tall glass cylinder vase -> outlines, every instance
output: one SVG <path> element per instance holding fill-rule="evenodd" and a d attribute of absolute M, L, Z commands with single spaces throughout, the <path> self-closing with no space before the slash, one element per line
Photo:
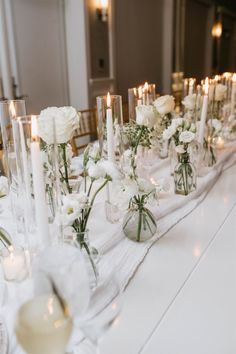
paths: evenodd
<path fill-rule="evenodd" d="M 135 110 L 136 106 L 141 105 L 149 105 L 153 103 L 155 101 L 156 97 L 156 88 L 155 84 L 151 84 L 145 83 L 145 85 L 137 87 L 129 88 L 128 91 L 128 96 L 129 116 L 129 121 L 135 121 L 136 119 L 136 112 Z"/>
<path fill-rule="evenodd" d="M 97 105 L 98 121 L 98 132 L 99 144 L 102 155 L 109 157 L 109 155 L 114 157 L 114 161 L 118 162 L 123 153 L 123 143 L 122 139 L 123 125 L 122 97 L 119 95 L 109 95 L 107 96 L 100 96 L 96 98 Z"/>
<path fill-rule="evenodd" d="M 16 225 L 16 230 L 20 233 L 24 233 L 24 229 L 23 214 L 21 188 L 20 183 L 21 181 L 19 177 L 19 168 L 17 165 L 16 155 L 19 144 L 19 142 L 14 134 L 14 127 L 12 121 L 15 117 L 25 115 L 26 113 L 25 100 L 8 100 L 0 102 L 0 121 L 2 137 L 3 147 L 4 150 L 2 162 L 3 167 L 3 171 L 8 178 L 10 195 L 11 203 L 11 207 Z"/>
<path fill-rule="evenodd" d="M 42 157 L 43 152 L 42 151 L 43 146 L 38 136 L 37 123 L 37 116 L 22 116 L 15 118 L 12 122 L 15 140 L 17 143 L 16 159 L 19 170 L 19 177 L 21 181 L 21 191 L 23 196 L 24 206 L 24 213 L 25 227 L 28 237 L 29 244 L 34 247 L 44 247 L 49 245 L 50 241 L 48 219 L 48 210 L 46 202 L 45 192 L 46 186 L 44 176 Z"/>

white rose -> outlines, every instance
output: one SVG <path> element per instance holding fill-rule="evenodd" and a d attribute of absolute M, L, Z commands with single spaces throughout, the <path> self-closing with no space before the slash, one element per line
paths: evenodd
<path fill-rule="evenodd" d="M 227 86 L 226 86 L 222 84 L 217 84 L 215 90 L 215 100 L 217 101 L 221 101 L 225 99 L 227 90 Z"/>
<path fill-rule="evenodd" d="M 102 164 L 96 163 L 97 164 L 93 163 L 89 163 L 88 174 L 91 177 L 89 178 L 95 179 L 104 178 L 106 176 L 106 172 L 104 168 L 100 165 Z"/>
<path fill-rule="evenodd" d="M 192 94 L 192 95 L 185 96 L 184 101 L 183 99 L 182 103 L 186 108 L 186 109 L 190 110 L 194 110 L 195 109 L 196 101 L 196 94 Z"/>
<path fill-rule="evenodd" d="M 164 130 L 162 135 L 164 140 L 168 140 L 175 134 L 176 130 L 174 127 L 175 126 L 170 125 L 172 126 L 170 126 L 166 129 Z"/>
<path fill-rule="evenodd" d="M 56 135 L 55 139 L 58 144 L 66 143 L 72 138 L 74 130 L 79 128 L 79 124 L 80 116 L 77 112 L 74 107 L 49 107 L 49 108 L 42 110 L 39 116 L 38 120 L 39 136 L 48 144 L 54 144 L 54 121 L 55 123 L 55 131 Z"/>
<path fill-rule="evenodd" d="M 169 95 L 165 95 L 158 98 L 154 101 L 154 105 L 158 113 L 163 116 L 173 111 L 175 106 L 174 97 Z"/>
<path fill-rule="evenodd" d="M 62 222 L 64 226 L 68 226 L 72 225 L 75 220 L 80 217 L 81 208 L 78 200 L 75 194 L 70 194 L 69 195 L 63 196 L 62 203 L 63 201 L 62 212 Z"/>
<path fill-rule="evenodd" d="M 141 106 L 136 106 L 136 123 L 139 125 L 143 125 L 149 127 L 147 128 L 151 128 L 155 125 L 157 118 L 153 109 L 153 106 L 149 105 L 139 105 Z"/>
<path fill-rule="evenodd" d="M 179 145 L 175 147 L 176 152 L 180 154 L 181 154 L 186 152 L 183 146 L 184 145 Z"/>
<path fill-rule="evenodd" d="M 8 179 L 4 176 L 0 176 L 0 198 L 7 195 L 8 191 Z"/>
<path fill-rule="evenodd" d="M 209 127 L 212 123 L 212 127 L 217 131 L 215 132 L 219 132 L 221 130 L 222 126 L 221 122 L 217 119 L 212 119 L 212 122 L 210 119 L 208 122 Z"/>
<path fill-rule="evenodd" d="M 184 131 L 182 132 L 181 132 L 179 137 L 179 141 L 185 143 L 189 143 L 194 140 L 195 136 L 195 133 L 194 133 L 190 131 Z"/>

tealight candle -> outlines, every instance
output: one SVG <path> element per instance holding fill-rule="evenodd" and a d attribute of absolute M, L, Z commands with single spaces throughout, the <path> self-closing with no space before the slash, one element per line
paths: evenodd
<path fill-rule="evenodd" d="M 224 147 L 224 139 L 223 138 L 219 136 L 216 141 L 216 147 L 219 149 L 223 149 Z"/>
<path fill-rule="evenodd" d="M 20 247 L 16 247 L 10 246 L 8 249 L 3 251 L 2 254 L 2 266 L 5 280 L 10 281 L 14 281 L 18 282 L 24 280 L 26 277 L 28 273 L 26 258 L 24 250 Z"/>

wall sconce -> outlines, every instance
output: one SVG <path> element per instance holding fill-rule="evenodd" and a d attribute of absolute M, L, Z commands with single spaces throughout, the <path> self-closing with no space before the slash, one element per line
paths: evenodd
<path fill-rule="evenodd" d="M 212 28 L 212 32 L 211 32 L 213 37 L 218 38 L 220 38 L 222 34 L 222 25 L 221 21 L 218 21 L 214 23 Z"/>
<path fill-rule="evenodd" d="M 97 17 L 100 21 L 105 22 L 107 22 L 108 18 L 108 0 L 99 0 L 98 3 L 98 5 L 96 9 Z"/>

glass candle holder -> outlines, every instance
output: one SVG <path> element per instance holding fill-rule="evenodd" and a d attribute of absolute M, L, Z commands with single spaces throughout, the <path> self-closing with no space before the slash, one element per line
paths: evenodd
<path fill-rule="evenodd" d="M 128 96 L 129 116 L 129 120 L 132 121 L 136 120 L 136 112 L 135 110 L 136 106 L 141 105 L 149 105 L 151 104 L 155 101 L 156 97 L 156 88 L 155 84 L 150 84 L 146 83 L 142 86 L 130 88 L 128 90 Z"/>
<path fill-rule="evenodd" d="M 123 144 L 122 140 L 123 122 L 122 99 L 121 95 L 108 95 L 106 96 L 100 96 L 96 98 L 97 105 L 98 121 L 98 133 L 99 145 L 101 153 L 105 156 L 107 156 L 110 161 L 114 162 L 118 161 L 123 152 Z"/>
<path fill-rule="evenodd" d="M 1 262 L 5 281 L 22 282 L 28 275 L 28 268 L 25 251 L 22 247 L 16 246 L 9 246 L 11 247 L 5 249 L 1 251 Z"/>

